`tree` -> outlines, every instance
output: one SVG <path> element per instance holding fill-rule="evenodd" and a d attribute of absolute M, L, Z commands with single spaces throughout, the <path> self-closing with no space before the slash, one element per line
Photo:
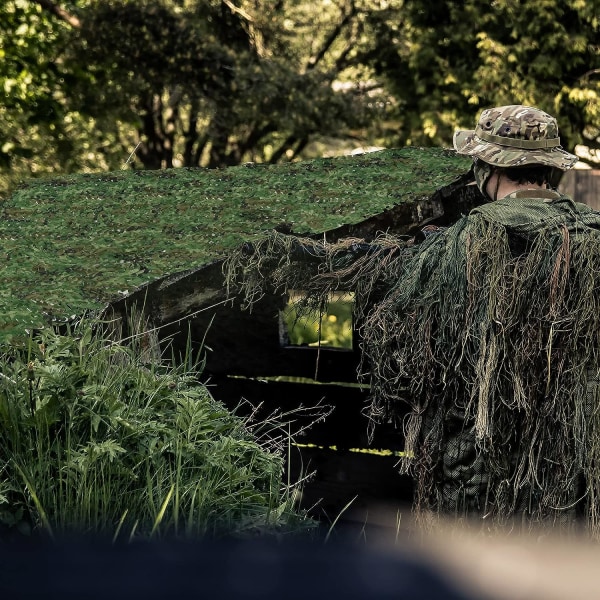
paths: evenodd
<path fill-rule="evenodd" d="M 0 148 L 0 165 L 4 168 L 13 167 L 20 162 L 30 160 L 34 156 L 37 137 L 53 138 L 60 147 L 60 138 L 57 129 L 62 121 L 62 112 L 52 93 L 60 76 L 53 58 L 55 46 L 60 36 L 60 30 L 39 10 L 29 2 L 10 2 L 0 8 L 0 80 L 4 94 L 0 116 L 0 126 L 2 133 L 2 144 Z M 25 143 L 25 130 L 30 131 L 29 143 Z"/>
<path fill-rule="evenodd" d="M 45 8 L 46 2 L 35 3 L 24 0 L 14 0 L 0 3 L 0 88 L 3 92 L 0 108 L 0 197 L 19 179 L 45 173 L 116 168 L 114 141 L 98 125 L 91 115 L 79 112 L 70 100 L 70 89 L 81 80 L 89 82 L 89 78 L 81 61 L 73 64 L 65 61 L 65 49 L 73 32 L 73 19 L 59 18 Z"/>
<path fill-rule="evenodd" d="M 0 84 L 7 93 L 0 107 L 0 175 L 34 174 L 39 172 L 118 169 L 127 163 L 135 167 L 224 166 L 248 161 L 273 162 L 314 156 L 341 140 L 344 148 L 368 144 L 384 146 L 423 145 L 449 146 L 456 127 L 470 127 L 482 108 L 495 104 L 524 103 L 537 105 L 558 117 L 564 147 L 572 151 L 578 143 L 590 147 L 589 163 L 600 166 L 600 22 L 594 3 L 579 0 L 467 0 L 459 3 L 448 0 L 121 0 L 91 1 L 9 0 L 0 6 Z"/>
<path fill-rule="evenodd" d="M 84 0 L 70 3 L 11 1 L 2 11 L 23 13 L 22 18 L 41 19 L 54 36 L 51 41 L 44 32 L 27 30 L 25 38 L 33 48 L 37 47 L 59 73 L 43 94 L 55 99 L 56 124 L 75 123 L 64 140 L 72 145 L 67 170 L 120 167 L 133 149 L 139 164 L 146 168 L 179 166 L 224 166 L 249 160 L 274 162 L 298 157 L 315 136 L 347 136 L 368 125 L 379 108 L 368 102 L 360 85 L 339 88 L 332 85 L 348 65 L 345 58 L 356 39 L 359 21 L 371 10 L 369 1 L 320 2 L 323 9 L 315 19 L 314 5 L 297 0 L 283 0 L 276 2 L 217 0 L 175 1 L 154 0 L 142 2 L 118 0 L 96 3 Z M 29 114 L 19 121 L 21 134 L 28 128 Z M 30 156 L 39 154 L 30 144 L 26 146 Z M 53 148 L 58 139 L 46 136 Z M 79 134 L 84 148 L 74 142 Z M 44 161 L 55 169 L 57 161 Z M 46 66 L 38 65 L 38 71 L 46 72 Z"/>
<path fill-rule="evenodd" d="M 137 148 L 136 156 L 145 168 L 203 165 L 213 167 L 237 164 L 246 160 L 274 162 L 298 156 L 314 135 L 335 135 L 349 127 L 365 127 L 373 114 L 357 89 L 336 91 L 331 85 L 341 70 L 328 55 L 341 52 L 337 48 L 352 18 L 359 12 L 352 0 L 329 13 L 323 27 L 328 29 L 313 52 L 301 51 L 300 39 L 289 31 L 290 20 L 302 21 L 307 8 L 302 2 L 241 2 L 239 6 L 228 0 L 201 0 L 194 2 L 135 2 L 127 1 L 100 3 L 88 6 L 82 19 L 83 24 L 70 47 L 71 60 L 85 53 L 87 69 L 95 83 L 74 89 L 79 107 L 93 107 L 94 114 L 119 115 L 119 133 L 124 145 Z"/>
<path fill-rule="evenodd" d="M 558 117 L 563 145 L 572 150 L 578 144 L 584 144 L 597 153 L 588 158 L 600 167 L 600 21 L 596 3 L 577 0 L 496 0 L 491 3 L 480 0 L 466 0 L 460 3 L 449 0 L 404 0 L 401 20 L 379 13 L 369 22 L 371 44 L 365 47 L 361 59 L 383 78 L 397 100 L 396 111 L 400 144 L 440 145 L 449 144 L 455 127 L 471 127 L 476 114 L 483 108 L 493 105 L 520 103 L 535 105 Z"/>

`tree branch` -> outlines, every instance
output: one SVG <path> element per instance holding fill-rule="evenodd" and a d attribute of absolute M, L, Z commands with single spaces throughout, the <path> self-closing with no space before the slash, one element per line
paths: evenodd
<path fill-rule="evenodd" d="M 350 1 L 350 9 L 344 15 L 342 19 L 326 39 L 318 52 L 313 56 L 309 60 L 306 70 L 311 70 L 320 62 L 344 29 L 351 21 L 358 12 L 355 5 L 354 1 Z"/>
<path fill-rule="evenodd" d="M 252 16 L 244 10 L 236 6 L 229 0 L 222 0 L 225 5 L 235 14 L 239 15 L 247 21 L 251 23 L 255 21 Z"/>
<path fill-rule="evenodd" d="M 196 98 L 192 98 L 189 109 L 188 124 L 187 132 L 184 128 L 184 145 L 183 158 L 184 166 L 188 167 L 193 166 L 197 166 L 193 152 L 195 142 L 197 141 L 199 136 L 197 130 L 198 120 L 199 104 Z"/>
<path fill-rule="evenodd" d="M 255 19 L 245 10 L 236 6 L 231 0 L 222 0 L 223 3 L 230 9 L 232 13 L 240 16 L 246 23 L 245 25 L 250 41 L 254 47 L 258 55 L 262 57 L 265 53 L 264 45 L 260 31 L 255 25 Z"/>
<path fill-rule="evenodd" d="M 286 153 L 294 144 L 298 142 L 298 137 L 291 133 L 288 137 L 272 155 L 268 162 L 271 164 L 276 164 Z"/>
<path fill-rule="evenodd" d="M 75 28 L 81 28 L 81 22 L 77 16 L 71 14 L 61 7 L 53 2 L 49 0 L 33 0 L 45 10 L 51 13 L 71 26 Z"/>
<path fill-rule="evenodd" d="M 582 81 L 589 82 L 590 77 L 594 76 L 595 75 L 600 75 L 600 69 L 594 69 L 589 71 L 588 71 L 578 78 L 578 81 Z"/>
<path fill-rule="evenodd" d="M 242 158 L 246 152 L 257 146 L 261 139 L 270 133 L 276 131 L 275 123 L 269 122 L 267 124 L 261 127 L 254 127 L 251 132 L 247 137 L 245 141 L 239 144 L 239 153 Z"/>

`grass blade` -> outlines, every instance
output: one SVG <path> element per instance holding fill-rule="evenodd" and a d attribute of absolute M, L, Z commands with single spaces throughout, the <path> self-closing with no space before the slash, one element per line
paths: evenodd
<path fill-rule="evenodd" d="M 163 519 L 168 505 L 174 492 L 175 486 L 173 483 L 164 501 L 163 502 L 155 520 L 150 535 L 153 536 Z"/>
<path fill-rule="evenodd" d="M 26 487 L 30 494 L 38 512 L 42 521 L 44 527 L 51 538 L 54 539 L 54 534 L 52 528 L 48 519 L 45 511 L 36 493 L 34 488 L 29 479 L 25 473 L 18 464 L 15 464 L 15 467 L 24 481 Z"/>

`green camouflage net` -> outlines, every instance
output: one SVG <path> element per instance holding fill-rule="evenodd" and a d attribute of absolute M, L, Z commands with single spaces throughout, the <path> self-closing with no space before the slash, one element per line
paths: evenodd
<path fill-rule="evenodd" d="M 595 538 L 600 536 L 600 421 L 599 408 L 600 322 L 600 214 L 551 192 L 542 198 L 511 197 L 479 207 L 451 227 L 429 236 L 420 244 L 386 235 L 367 244 L 362 240 L 347 240 L 334 244 L 274 234 L 245 253 L 234 255 L 227 264 L 229 278 L 250 303 L 267 290 L 308 289 L 307 302 L 317 302 L 334 289 L 354 290 L 363 354 L 362 372 L 371 382 L 370 414 L 375 422 L 394 419 L 408 403 L 410 414 L 401 424 L 406 442 L 402 471 L 412 473 L 416 482 L 415 506 L 418 515 L 447 514 L 484 517 L 489 526 L 520 518 L 524 523 L 578 526 L 584 520 Z"/>

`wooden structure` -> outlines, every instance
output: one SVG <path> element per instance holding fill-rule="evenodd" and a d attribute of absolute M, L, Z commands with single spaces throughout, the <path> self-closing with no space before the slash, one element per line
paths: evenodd
<path fill-rule="evenodd" d="M 378 427 L 370 444 L 367 438 L 367 420 L 363 413 L 369 390 L 357 384 L 360 340 L 354 339 L 353 350 L 319 347 L 286 345 L 281 332 L 281 311 L 287 302 L 285 296 L 265 296 L 250 311 L 242 309 L 239 299 L 227 296 L 222 269 L 223 261 L 217 260 L 202 267 L 157 280 L 129 295 L 109 304 L 105 313 L 120 325 L 123 335 L 128 336 L 130 323 L 142 324 L 151 346 L 159 346 L 161 355 L 178 356 L 184 354 L 190 340 L 194 352 L 203 355 L 205 380 L 213 395 L 231 408 L 240 407 L 263 418 L 278 412 L 288 421 L 296 445 L 290 449 L 289 461 L 292 479 L 313 473 L 304 485 L 302 504 L 316 515 L 332 520 L 351 502 L 354 514 L 365 514 L 379 504 L 409 507 L 412 497 L 411 479 L 399 475 L 395 466 L 403 446 L 402 432 Z M 431 194 L 408 204 L 404 203 L 355 223 L 348 224 L 319 234 L 331 241 L 347 237 L 361 237 L 368 241 L 382 230 L 406 235 L 416 232 L 425 224 L 449 224 L 484 200 L 467 172 Z"/>
<path fill-rule="evenodd" d="M 600 170 L 596 169 L 574 169 L 565 173 L 562 178 L 559 186 L 559 190 L 568 195 L 576 201 L 586 204 L 596 210 L 600 211 Z"/>

